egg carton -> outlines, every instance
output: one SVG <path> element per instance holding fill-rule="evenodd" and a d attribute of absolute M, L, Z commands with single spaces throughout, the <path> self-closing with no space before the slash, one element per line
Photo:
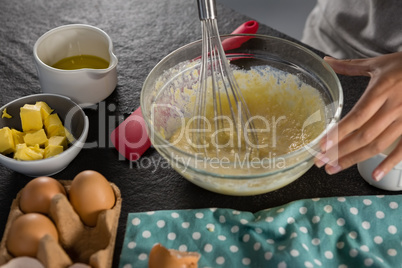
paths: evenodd
<path fill-rule="evenodd" d="M 112 264 L 115 242 L 122 202 L 120 190 L 115 184 L 111 183 L 116 199 L 115 204 L 113 208 L 101 212 L 98 217 L 96 227 L 91 227 L 85 226 L 65 195 L 61 194 L 56 194 L 51 201 L 49 217 L 54 222 L 59 234 L 59 242 L 55 241 L 52 237 L 47 235 L 41 239 L 36 258 L 46 267 L 57 268 L 68 267 L 76 263 L 86 264 L 95 268 L 107 268 L 112 267 Z M 9 230 L 14 220 L 19 216 L 23 214 L 19 207 L 19 202 L 21 195 L 21 190 L 12 203 L 2 240 L 0 244 L 0 265 L 4 264 L 14 258 L 7 250 L 6 245 L 6 241 Z M 59 181 L 65 188 L 67 193 L 69 193 L 71 181 Z"/>

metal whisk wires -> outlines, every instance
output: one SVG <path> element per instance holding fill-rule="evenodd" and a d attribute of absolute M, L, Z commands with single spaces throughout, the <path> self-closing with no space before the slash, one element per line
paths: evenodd
<path fill-rule="evenodd" d="M 223 49 L 218 29 L 216 18 L 216 9 L 214 0 L 198 0 L 198 5 L 202 31 L 202 54 L 198 85 L 198 90 L 194 109 L 192 142 L 194 147 L 199 151 L 203 151 L 205 155 L 212 154 L 219 156 L 220 150 L 225 150 L 231 153 L 249 153 L 258 151 L 258 140 L 253 123 L 251 120 L 251 115 L 240 89 L 234 77 Z M 212 112 L 206 109 L 212 105 Z M 212 114 L 212 125 L 209 121 Z M 208 134 L 208 132 L 212 127 L 213 131 Z"/>

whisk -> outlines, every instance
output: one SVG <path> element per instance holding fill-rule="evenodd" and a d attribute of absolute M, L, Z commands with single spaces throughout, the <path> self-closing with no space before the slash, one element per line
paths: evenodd
<path fill-rule="evenodd" d="M 192 125 L 193 129 L 192 140 L 193 145 L 199 152 L 203 150 L 206 155 L 212 153 L 218 156 L 223 149 L 232 154 L 258 152 L 258 139 L 251 116 L 250 111 L 235 79 L 230 66 L 223 49 L 218 29 L 216 17 L 216 7 L 215 0 L 197 0 L 202 32 L 202 52 L 197 92 Z M 209 125 L 209 121 L 205 120 L 213 115 L 213 124 Z M 210 126 L 215 130 L 211 135 L 207 135 Z M 207 106 L 212 107 L 212 111 L 208 111 Z"/>

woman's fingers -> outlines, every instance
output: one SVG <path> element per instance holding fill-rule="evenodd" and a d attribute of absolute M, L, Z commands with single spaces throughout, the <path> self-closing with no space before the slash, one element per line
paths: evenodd
<path fill-rule="evenodd" d="M 371 69 L 370 64 L 370 59 L 352 59 L 340 60 L 327 56 L 323 58 L 334 70 L 336 73 L 349 76 L 369 76 L 370 74 Z"/>
<path fill-rule="evenodd" d="M 393 167 L 397 165 L 401 161 L 402 157 L 402 139 L 401 139 L 394 150 L 388 155 L 386 159 L 381 162 L 375 169 L 373 172 L 372 176 L 374 180 L 378 181 L 382 179 L 385 174 L 386 174 L 393 169 Z"/>
<path fill-rule="evenodd" d="M 321 146 L 321 151 L 327 154 L 326 160 L 332 161 L 340 155 L 333 153 L 335 148 L 341 152 L 341 156 L 350 152 L 350 150 L 355 150 L 371 141 L 394 120 L 395 116 L 390 118 L 388 113 L 389 105 L 384 105 L 387 99 L 387 96 L 383 94 L 379 94 L 376 90 L 368 90 L 372 87 L 381 88 L 381 85 L 375 84 L 372 80 L 367 89 L 360 99 L 353 108 L 339 123 L 336 127 L 332 129 L 322 141 Z M 323 165 L 321 160 L 319 167 Z M 340 141 L 344 141 L 343 145 Z M 334 149 L 330 150 L 333 146 Z"/>
<path fill-rule="evenodd" d="M 342 153 L 335 161 L 329 163 L 325 168 L 328 174 L 332 174 L 336 173 L 349 167 L 359 162 L 361 162 L 375 155 L 385 151 L 395 140 L 399 137 L 402 130 L 402 125 L 400 121 L 395 121 L 383 131 L 372 141 L 363 146 L 362 146 L 355 150 L 351 150 L 346 154 Z M 397 161 L 398 154 L 395 156 L 391 156 L 390 160 L 384 163 L 384 169 L 380 166 L 377 172 L 376 177 L 378 179 L 389 171 L 393 166 L 389 168 L 389 164 L 397 164 L 398 162 L 394 163 L 393 160 Z M 343 148 L 339 148 L 339 152 L 342 152 Z"/>
<path fill-rule="evenodd" d="M 366 121 L 370 119 L 381 106 L 384 100 L 378 98 L 368 90 L 367 90 L 346 117 L 340 121 L 337 127 L 328 133 L 326 137 L 322 140 L 321 149 L 324 152 L 336 144 L 346 136 L 362 126 Z M 325 57 L 326 62 L 338 73 L 348 75 L 370 75 L 370 65 L 368 60 L 339 60 L 329 57 Z"/>
<path fill-rule="evenodd" d="M 353 108 L 339 123 L 337 127 L 330 131 L 322 141 L 321 146 L 322 153 L 317 155 L 315 161 L 318 167 L 325 165 L 327 173 L 334 174 L 359 162 L 367 159 L 382 151 L 402 135 L 402 68 L 400 63 L 402 60 L 402 52 L 400 52 L 369 59 L 347 60 L 338 60 L 328 57 L 324 58 L 338 74 L 351 75 L 370 76 L 371 78 L 368 86 L 365 92 Z M 402 160 L 402 141 L 399 146 L 374 170 L 373 175 L 376 179 L 380 179 L 384 175 Z"/>
<path fill-rule="evenodd" d="M 378 143 L 374 143 L 374 140 L 378 137 L 392 124 L 397 120 L 400 115 L 398 109 L 395 109 L 392 103 L 386 102 L 376 111 L 374 115 L 366 119 L 362 125 L 354 120 L 357 117 L 351 112 L 348 118 L 343 119 L 338 128 L 339 137 L 333 147 L 326 148 L 325 153 L 328 162 L 334 161 L 336 159 L 341 158 L 369 144 L 373 143 L 376 147 L 370 146 L 375 149 L 370 152 L 373 154 L 377 154 L 387 147 L 376 145 L 383 145 Z M 346 130 L 345 125 L 349 122 L 351 131 L 346 133 L 341 133 Z M 385 140 L 384 144 L 387 143 L 388 138 L 384 137 L 379 141 Z M 398 136 L 393 137 L 394 139 Z"/>
<path fill-rule="evenodd" d="M 328 151 L 330 148 L 336 145 L 343 140 L 352 133 L 360 129 L 380 110 L 384 103 L 385 99 L 384 97 L 376 96 L 370 92 L 366 92 L 356 104 L 352 110 L 340 121 L 336 128 L 332 129 L 323 140 L 321 144 L 321 150 L 324 152 Z M 368 131 L 363 138 L 367 140 L 373 135 L 375 134 L 376 130 L 372 131 Z M 383 120 L 384 119 L 380 118 L 373 123 L 374 126 L 384 125 Z"/>

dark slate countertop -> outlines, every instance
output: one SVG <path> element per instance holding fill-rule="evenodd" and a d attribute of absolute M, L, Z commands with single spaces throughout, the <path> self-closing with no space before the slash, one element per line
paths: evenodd
<path fill-rule="evenodd" d="M 285 187 L 270 193 L 255 196 L 243 197 L 225 196 L 202 189 L 187 181 L 172 169 L 155 165 L 143 166 L 121 159 L 109 139 L 111 131 L 140 104 L 140 93 L 143 82 L 150 71 L 162 58 L 174 50 L 190 42 L 200 39 L 201 31 L 196 1 L 177 0 L 127 1 L 120 0 L 114 1 L 101 0 L 85 1 L 74 0 L 70 1 L 45 0 L 37 1 L 23 0 L 19 1 L 2 1 L 0 12 L 0 106 L 25 95 L 41 93 L 32 52 L 35 41 L 45 32 L 58 26 L 75 23 L 89 24 L 101 28 L 110 35 L 113 41 L 114 51 L 119 60 L 118 69 L 118 84 L 114 93 L 94 109 L 84 110 L 90 119 L 89 142 L 97 142 L 98 147 L 90 149 L 83 149 L 76 159 L 64 170 L 52 177 L 64 180 L 73 179 L 80 171 L 90 169 L 98 171 L 121 189 L 123 201 L 114 256 L 114 266 L 117 266 L 124 236 L 127 213 L 169 209 L 182 209 L 215 207 L 230 208 L 254 212 L 300 199 L 319 197 L 361 195 L 392 194 L 372 187 L 361 178 L 355 166 L 334 176 L 327 175 L 323 169 L 312 168 L 299 179 Z M 17 173 L 0 165 L 0 236 L 3 233 L 12 200 L 31 178 Z M 339 76 L 344 90 L 345 100 L 343 114 L 349 111 L 362 93 L 368 82 L 368 78 Z M 230 33 L 239 25 L 251 19 L 223 6 L 218 5 L 218 23 L 221 34 Z M 291 38 L 267 26 L 260 24 L 259 34 L 277 36 L 297 42 Z M 161 156 L 151 147 L 144 156 L 156 162 L 161 161 Z M 100 122 L 108 117 L 105 128 Z M 321 52 L 315 51 L 318 55 L 323 56 Z"/>

